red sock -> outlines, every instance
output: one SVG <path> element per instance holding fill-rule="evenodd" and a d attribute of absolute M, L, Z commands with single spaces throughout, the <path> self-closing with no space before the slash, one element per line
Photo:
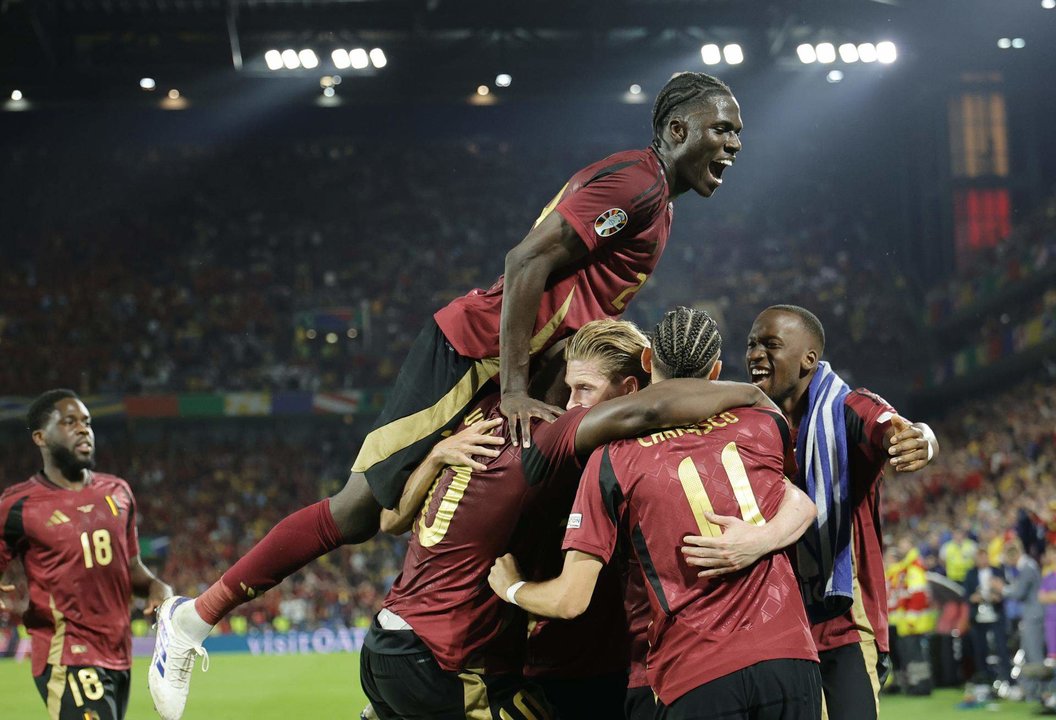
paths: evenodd
<path fill-rule="evenodd" d="M 342 545 L 340 534 L 329 509 L 329 499 L 325 499 L 285 517 L 269 533 L 238 561 L 211 587 L 195 601 L 195 609 L 204 621 L 214 625 L 234 608 L 259 596 L 311 561 Z"/>

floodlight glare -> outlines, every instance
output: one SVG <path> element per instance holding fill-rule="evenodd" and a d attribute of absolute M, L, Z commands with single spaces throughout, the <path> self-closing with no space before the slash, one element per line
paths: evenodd
<path fill-rule="evenodd" d="M 300 67 L 300 61 L 297 52 L 292 49 L 287 49 L 282 51 L 281 56 L 285 68 L 292 70 L 296 69 Z"/>
<path fill-rule="evenodd" d="M 840 44 L 838 49 L 840 58 L 843 62 L 849 64 L 858 62 L 859 58 L 859 54 L 856 45 L 850 43 Z"/>
<path fill-rule="evenodd" d="M 721 52 L 719 46 L 715 44 L 707 44 L 701 47 L 701 54 L 703 62 L 707 65 L 715 65 L 721 62 Z"/>
<path fill-rule="evenodd" d="M 638 84 L 632 84 L 629 88 L 629 93 L 632 95 L 640 95 L 642 91 L 642 87 Z"/>
<path fill-rule="evenodd" d="M 281 69 L 283 66 L 282 54 L 277 49 L 271 49 L 266 52 L 264 56 L 267 66 L 270 70 L 275 71 Z"/>
<path fill-rule="evenodd" d="M 15 102 L 21 101 L 23 98 L 23 94 L 20 90 L 16 89 L 10 93 L 10 99 Z"/>
<path fill-rule="evenodd" d="M 154 79 L 149 77 L 145 77 L 140 80 L 139 84 L 142 89 L 147 90 L 152 90 L 156 88 L 156 83 Z"/>
<path fill-rule="evenodd" d="M 490 93 L 490 89 L 485 85 L 479 85 L 476 91 L 480 97 L 486 96 Z"/>
<path fill-rule="evenodd" d="M 876 47 L 873 43 L 862 43 L 857 46 L 857 49 L 859 60 L 864 63 L 872 63 L 877 61 L 878 57 Z"/>
<path fill-rule="evenodd" d="M 841 81 L 844 77 L 844 73 L 839 70 L 832 70 L 827 74 L 826 79 L 829 83 L 837 83 Z"/>
<path fill-rule="evenodd" d="M 815 49 L 817 59 L 819 63 L 828 64 L 835 62 L 836 58 L 836 50 L 833 44 L 828 42 L 818 44 Z"/>
<path fill-rule="evenodd" d="M 379 48 L 373 48 L 369 54 L 369 58 L 376 68 L 380 69 L 385 67 L 387 64 L 387 59 L 383 50 Z"/>
<path fill-rule="evenodd" d="M 171 89 L 168 93 L 168 98 L 171 100 L 178 100 L 181 96 L 179 91 L 176 89 Z"/>
<path fill-rule="evenodd" d="M 1016 49 L 1021 49 L 1025 47 L 1025 40 L 1022 38 L 1014 38 L 1011 42 L 1012 47 Z"/>
<path fill-rule="evenodd" d="M 723 55 L 727 64 L 734 65 L 740 64 L 743 62 L 744 58 L 743 50 L 739 44 L 728 44 L 723 49 Z"/>
<path fill-rule="evenodd" d="M 897 58 L 897 50 L 895 44 L 889 41 L 884 41 L 876 44 L 878 62 L 886 64 L 894 63 Z"/>
<path fill-rule="evenodd" d="M 495 82 L 496 86 L 504 88 L 510 86 L 512 82 L 512 76 L 506 73 L 501 73 L 496 76 Z"/>
<path fill-rule="evenodd" d="M 801 62 L 805 64 L 811 64 L 817 61 L 817 55 L 813 46 L 809 44 L 802 44 L 797 47 L 797 54 Z"/>
<path fill-rule="evenodd" d="M 347 69 L 350 65 L 349 52 L 341 47 L 332 51 L 331 57 L 334 65 L 337 69 Z"/>
<path fill-rule="evenodd" d="M 1042 0 L 1041 3 L 1042 8 L 1047 9 L 1052 9 L 1056 8 L 1056 0 Z"/>
<path fill-rule="evenodd" d="M 319 62 L 317 55 L 312 49 L 303 49 L 299 52 L 298 57 L 302 66 L 307 69 L 313 69 L 318 66 Z"/>
<path fill-rule="evenodd" d="M 365 49 L 361 48 L 356 48 L 349 51 L 350 64 L 353 69 L 366 69 L 369 65 L 368 55 Z"/>
<path fill-rule="evenodd" d="M 323 95 L 328 98 L 334 97 L 335 91 L 333 87 L 327 87 L 323 88 Z"/>

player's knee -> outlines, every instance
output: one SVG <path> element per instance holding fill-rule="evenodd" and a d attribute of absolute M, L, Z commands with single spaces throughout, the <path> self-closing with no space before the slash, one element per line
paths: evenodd
<path fill-rule="evenodd" d="M 336 526 L 341 534 L 343 543 L 354 544 L 365 542 L 375 536 L 379 529 L 381 507 L 374 498 L 364 475 L 353 471 L 343 489 L 330 498 L 330 509 Z"/>

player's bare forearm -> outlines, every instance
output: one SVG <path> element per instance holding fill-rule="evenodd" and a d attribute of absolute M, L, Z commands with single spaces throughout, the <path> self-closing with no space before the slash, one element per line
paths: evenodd
<path fill-rule="evenodd" d="M 816 516 L 817 510 L 808 496 L 786 480 L 784 496 L 774 517 L 761 526 L 752 525 L 736 517 L 705 513 L 708 522 L 720 526 L 723 531 L 719 537 L 687 536 L 682 551 L 688 565 L 700 568 L 699 577 L 711 577 L 741 570 L 750 566 L 762 557 L 790 545 L 799 539 Z"/>
<path fill-rule="evenodd" d="M 884 445 L 890 457 L 890 461 L 895 471 L 902 473 L 914 472 L 927 466 L 938 454 L 940 450 L 938 440 L 929 425 L 920 422 L 910 424 L 908 420 L 897 415 L 892 419 L 884 437 Z"/>
<path fill-rule="evenodd" d="M 582 614 L 588 607 L 603 563 L 599 557 L 576 551 L 568 551 L 566 555 L 561 575 L 548 581 L 525 583 L 518 588 L 514 595 L 515 604 L 538 616 L 565 619 L 572 619 Z M 522 582 L 521 572 L 511 554 L 498 558 L 489 575 L 489 584 L 500 598 L 510 603 L 508 592 L 512 586 Z"/>
<path fill-rule="evenodd" d="M 130 576 L 133 594 L 137 596 L 146 598 L 147 602 L 144 612 L 148 615 L 152 614 L 164 599 L 173 595 L 173 589 L 165 582 L 153 574 L 142 562 L 138 554 L 129 563 Z"/>
<path fill-rule="evenodd" d="M 653 429 L 674 427 L 693 424 L 732 408 L 748 406 L 775 407 L 760 389 L 748 383 L 716 381 L 701 379 L 673 379 L 652 385 L 638 392 L 599 403 L 586 414 L 577 430 L 576 450 L 582 454 L 610 441 L 636 436 Z"/>

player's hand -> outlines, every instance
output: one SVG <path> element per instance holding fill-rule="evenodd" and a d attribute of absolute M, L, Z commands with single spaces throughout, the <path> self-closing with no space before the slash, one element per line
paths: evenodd
<path fill-rule="evenodd" d="M 15 585 L 11 584 L 0 584 L 0 592 L 7 593 L 15 591 Z M 4 602 L 2 598 L 0 598 L 0 609 L 6 608 L 6 604 Z"/>
<path fill-rule="evenodd" d="M 895 415 L 890 422 L 895 432 L 891 437 L 888 450 L 892 467 L 897 472 L 913 472 L 924 467 L 930 462 L 929 455 L 929 442 L 921 428 L 910 425 L 905 418 Z"/>
<path fill-rule="evenodd" d="M 148 616 L 153 615 L 156 610 L 165 599 L 173 595 L 173 589 L 165 583 L 157 579 L 151 581 L 150 588 L 148 592 L 146 606 L 143 614 Z"/>
<path fill-rule="evenodd" d="M 507 554 L 497 558 L 489 574 L 488 581 L 494 592 L 502 599 L 506 601 L 506 592 L 512 585 L 522 580 L 521 572 L 512 554 Z"/>
<path fill-rule="evenodd" d="M 490 420 L 482 420 L 456 434 L 441 441 L 431 451 L 432 456 L 445 466 L 467 466 L 476 471 L 486 470 L 486 465 L 473 459 L 475 457 L 495 458 L 502 452 L 494 446 L 502 446 L 506 442 L 502 437 L 490 434 L 503 423 L 502 417 Z"/>
<path fill-rule="evenodd" d="M 750 524 L 737 517 L 720 515 L 709 512 L 704 513 L 708 522 L 721 527 L 723 531 L 719 537 L 687 536 L 683 538 L 684 545 L 681 549 L 687 563 L 691 566 L 704 569 L 698 572 L 698 577 L 713 577 L 738 571 L 748 567 L 764 555 L 772 550 L 770 541 L 764 528 Z"/>
<path fill-rule="evenodd" d="M 500 410 L 509 422 L 509 430 L 512 442 L 515 446 L 523 443 L 523 447 L 530 447 L 530 424 L 531 418 L 540 418 L 547 422 L 552 422 L 564 412 L 562 409 L 531 398 L 524 392 L 509 392 L 502 395 Z"/>

